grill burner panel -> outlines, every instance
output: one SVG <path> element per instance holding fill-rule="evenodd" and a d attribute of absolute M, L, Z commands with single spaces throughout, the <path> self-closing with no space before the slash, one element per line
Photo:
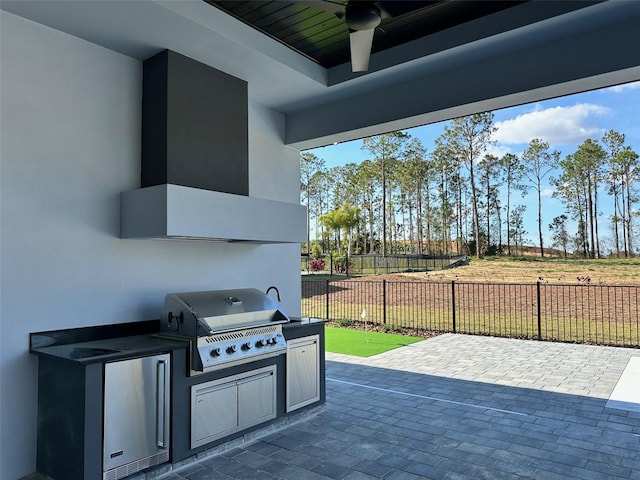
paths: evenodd
<path fill-rule="evenodd" d="M 204 368 L 209 371 L 219 366 L 221 368 L 231 366 L 228 362 L 238 363 L 285 353 L 287 345 L 283 335 L 281 324 L 218 334 L 207 337 L 198 338 L 198 352 Z"/>

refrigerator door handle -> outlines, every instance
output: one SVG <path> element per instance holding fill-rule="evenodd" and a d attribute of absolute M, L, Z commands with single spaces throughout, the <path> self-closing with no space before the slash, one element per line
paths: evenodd
<path fill-rule="evenodd" d="M 157 399 L 156 412 L 156 431 L 157 447 L 162 448 L 167 448 L 166 442 L 167 432 L 167 403 L 168 399 L 167 390 L 168 385 L 166 380 L 167 368 L 167 362 L 164 360 L 159 360 L 157 364 L 157 391 L 156 395 Z"/>

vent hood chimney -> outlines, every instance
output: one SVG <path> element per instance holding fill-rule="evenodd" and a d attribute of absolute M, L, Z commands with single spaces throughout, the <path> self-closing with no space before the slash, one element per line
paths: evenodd
<path fill-rule="evenodd" d="M 174 52 L 166 50 L 144 61 L 143 70 L 141 189 L 121 193 L 121 238 L 163 238 L 204 239 L 222 241 L 247 241 L 265 243 L 279 242 L 294 243 L 304 242 L 306 237 L 306 210 L 304 206 L 249 197 L 248 164 L 248 102 L 246 82 Z"/>

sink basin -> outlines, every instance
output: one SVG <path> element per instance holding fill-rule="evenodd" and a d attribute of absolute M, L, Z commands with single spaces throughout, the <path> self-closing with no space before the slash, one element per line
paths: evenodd
<path fill-rule="evenodd" d="M 73 359 L 80 359 L 110 354 L 119 352 L 119 350 L 101 348 L 81 347 L 75 347 L 71 349 L 69 356 Z"/>

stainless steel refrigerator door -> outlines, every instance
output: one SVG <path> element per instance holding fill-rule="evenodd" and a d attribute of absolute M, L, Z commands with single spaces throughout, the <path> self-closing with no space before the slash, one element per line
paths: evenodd
<path fill-rule="evenodd" d="M 162 451 L 168 451 L 169 440 L 170 384 L 170 354 L 163 354 L 105 364 L 104 383 L 104 431 L 103 470 L 106 471 L 156 455 Z"/>

